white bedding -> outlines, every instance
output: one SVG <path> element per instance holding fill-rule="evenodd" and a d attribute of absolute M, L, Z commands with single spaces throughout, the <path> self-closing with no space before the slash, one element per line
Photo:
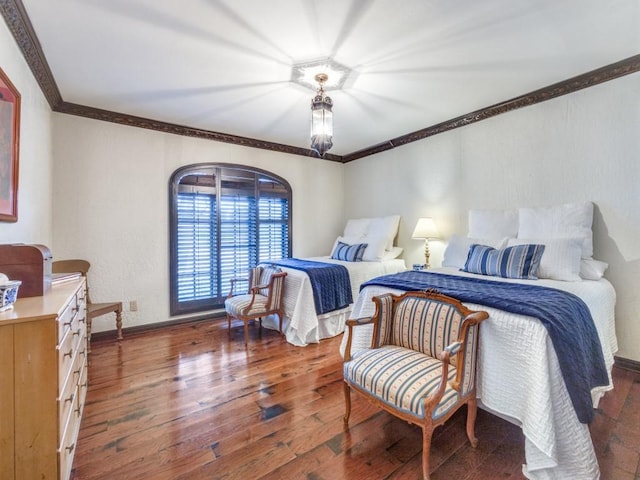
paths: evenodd
<path fill-rule="evenodd" d="M 491 317 L 482 324 L 478 362 L 477 394 L 482 407 L 522 427 L 525 437 L 526 464 L 522 471 L 529 479 L 585 480 L 599 478 L 599 470 L 588 427 L 578 421 L 560 372 L 556 354 L 546 329 L 537 319 L 474 304 L 467 304 L 468 308 L 487 310 Z M 564 290 L 576 294 L 588 305 L 601 341 L 606 367 L 609 374 L 609 385 L 592 390 L 594 409 L 603 394 L 612 388 L 611 371 L 617 346 L 614 318 L 615 291 L 608 280 L 569 282 L 539 279 L 536 284 Z M 371 316 L 374 312 L 373 296 L 386 292 L 402 292 L 378 286 L 371 286 L 365 288 L 354 303 L 351 318 Z M 371 327 L 355 328 L 352 351 L 370 347 Z M 477 276 L 453 269 L 441 268 L 432 271 L 458 275 Z M 497 278 L 494 280 L 526 283 L 533 282 Z M 340 348 L 343 354 L 347 338 L 345 334 Z M 481 276 L 485 279 L 495 278 Z"/>
<path fill-rule="evenodd" d="M 285 267 L 279 267 L 288 273 L 285 282 L 283 330 L 289 343 L 299 346 L 304 346 L 310 343 L 318 343 L 321 339 L 335 336 L 341 334 L 344 330 L 345 322 L 350 316 L 352 305 L 339 310 L 320 315 L 316 315 L 312 289 L 308 275 L 302 271 Z M 350 281 L 354 301 L 357 297 L 360 285 L 367 280 L 382 275 L 400 272 L 407 269 L 404 260 L 397 259 L 375 262 L 347 262 L 334 260 L 327 256 L 304 259 L 314 261 L 344 265 L 349 271 Z M 264 319 L 263 325 L 272 329 L 277 329 L 277 319 L 272 316 Z"/>

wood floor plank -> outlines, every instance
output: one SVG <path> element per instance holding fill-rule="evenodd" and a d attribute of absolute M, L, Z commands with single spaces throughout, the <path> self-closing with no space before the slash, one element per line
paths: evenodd
<path fill-rule="evenodd" d="M 127 335 L 120 344 L 108 339 L 94 341 L 89 359 L 89 388 L 72 473 L 73 480 L 121 479 L 184 480 L 202 479 L 249 480 L 304 479 L 308 480 L 375 479 L 398 480 L 415 479 L 421 476 L 421 430 L 380 410 L 352 392 L 352 409 L 348 429 L 342 424 L 345 411 L 339 337 L 302 348 L 290 345 L 276 332 L 251 325 L 249 345 L 245 350 L 242 323 L 233 323 L 230 341 L 225 320 L 194 322 Z M 521 480 L 525 444 L 520 429 L 480 409 L 475 430 L 480 441 L 476 450 L 470 447 L 465 431 L 465 408 L 435 431 L 431 451 L 432 477 L 471 480 L 496 478 Z M 590 429 L 604 480 L 640 480 L 640 374 L 614 369 L 615 389 L 604 396 Z"/>

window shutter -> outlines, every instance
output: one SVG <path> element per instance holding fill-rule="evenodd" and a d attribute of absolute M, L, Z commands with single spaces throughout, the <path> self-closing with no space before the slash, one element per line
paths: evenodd
<path fill-rule="evenodd" d="M 235 278 L 247 278 L 249 270 L 261 262 L 290 257 L 290 212 L 291 190 L 285 181 L 256 170 L 246 168 L 216 167 L 209 165 L 186 167 L 175 172 L 172 179 L 171 246 L 172 250 L 171 281 L 171 313 L 176 314 L 208 310 L 221 307 L 230 289 L 230 279 Z M 245 282 L 236 282 L 236 293 L 247 291 L 249 285 Z"/>

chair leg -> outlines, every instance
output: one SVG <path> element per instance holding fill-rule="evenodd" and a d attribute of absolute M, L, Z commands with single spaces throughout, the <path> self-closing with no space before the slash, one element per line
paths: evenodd
<path fill-rule="evenodd" d="M 87 352 L 90 353 L 91 351 L 91 338 L 92 318 L 88 315 L 86 316 L 87 336 Z"/>
<path fill-rule="evenodd" d="M 121 310 L 117 310 L 116 313 L 116 318 L 117 336 L 117 340 L 119 341 L 123 339 L 122 330 L 122 319 Z"/>
<path fill-rule="evenodd" d="M 475 396 L 469 400 L 467 404 L 467 415 L 466 432 L 472 447 L 474 448 L 477 446 L 478 440 L 475 434 L 475 424 L 477 413 L 477 400 Z"/>
<path fill-rule="evenodd" d="M 227 314 L 228 326 L 228 335 L 229 341 L 231 338 L 231 318 L 229 314 Z"/>
<path fill-rule="evenodd" d="M 244 329 L 245 347 L 249 346 L 248 345 L 248 321 L 250 320 L 244 319 Z"/>
<path fill-rule="evenodd" d="M 423 428 L 423 451 L 422 455 L 423 475 L 423 480 L 429 480 L 430 478 L 429 469 L 430 471 L 430 450 L 433 431 L 433 425 L 424 425 Z"/>
<path fill-rule="evenodd" d="M 345 414 L 343 418 L 344 424 L 347 425 L 349 420 L 351 408 L 351 402 L 350 387 L 348 383 L 344 382 L 344 392 L 346 411 L 345 409 Z"/>

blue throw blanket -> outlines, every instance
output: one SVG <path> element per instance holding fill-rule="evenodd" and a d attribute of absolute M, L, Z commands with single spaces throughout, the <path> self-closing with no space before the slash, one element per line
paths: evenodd
<path fill-rule="evenodd" d="M 292 258 L 270 261 L 268 263 L 303 271 L 308 275 L 312 287 L 315 307 L 317 315 L 322 314 L 346 307 L 353 302 L 349 273 L 346 267 L 330 263 L 312 261 Z"/>
<path fill-rule="evenodd" d="M 608 385 L 608 378 L 600 342 L 593 320 L 586 304 L 576 295 L 556 289 L 534 285 L 510 283 L 451 275 L 417 271 L 409 271 L 375 278 L 361 285 L 361 289 L 369 285 L 377 285 L 406 291 L 425 290 L 433 287 L 440 292 L 465 302 L 488 306 L 513 313 L 530 316 L 539 319 L 548 331 L 556 352 L 564 381 L 579 420 L 583 423 L 591 423 L 594 413 L 590 391 L 593 387 Z"/>

